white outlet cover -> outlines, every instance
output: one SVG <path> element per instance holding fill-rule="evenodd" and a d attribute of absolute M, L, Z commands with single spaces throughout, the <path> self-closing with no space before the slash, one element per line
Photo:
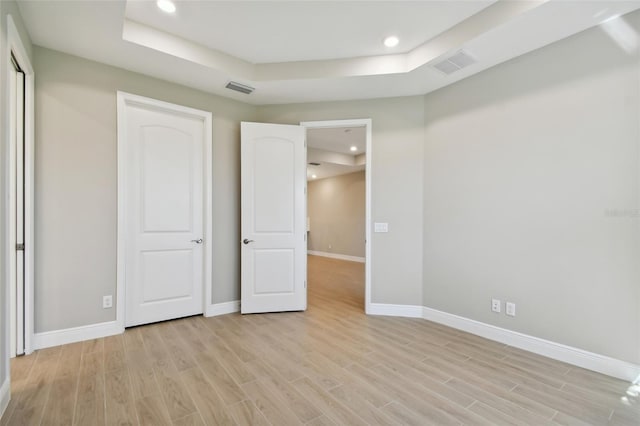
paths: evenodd
<path fill-rule="evenodd" d="M 109 296 L 103 296 L 103 308 L 105 309 L 112 308 L 113 306 L 113 300 L 111 295 L 107 295 Z"/>
<path fill-rule="evenodd" d="M 384 233 L 388 232 L 388 223 L 380 223 L 376 222 L 375 224 L 374 222 L 374 232 L 379 233 Z"/>
<path fill-rule="evenodd" d="M 509 302 L 507 302 L 506 305 L 506 314 L 510 316 L 516 316 L 516 307 L 515 303 Z"/>
<path fill-rule="evenodd" d="M 497 299 L 492 299 L 492 303 L 491 308 L 493 312 L 500 313 L 501 311 L 501 301 Z"/>

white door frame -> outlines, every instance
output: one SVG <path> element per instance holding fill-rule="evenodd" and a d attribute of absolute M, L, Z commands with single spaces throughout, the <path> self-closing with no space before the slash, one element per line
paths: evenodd
<path fill-rule="evenodd" d="M 136 105 L 163 111 L 185 115 L 203 121 L 205 127 L 204 132 L 205 137 L 204 150 L 205 157 L 204 168 L 204 197 L 203 201 L 204 209 L 203 286 L 203 313 L 206 314 L 207 308 L 211 304 L 212 288 L 212 263 L 213 259 L 212 250 L 213 243 L 212 236 L 212 204 L 213 200 L 212 163 L 212 116 L 211 112 L 195 109 L 129 93 L 118 91 L 117 96 L 117 194 L 118 202 L 117 225 L 117 249 L 116 322 L 121 330 L 125 328 L 126 257 L 127 229 L 126 222 L 128 179 L 126 171 L 126 158 L 128 153 L 126 111 L 127 105 Z"/>
<path fill-rule="evenodd" d="M 25 246 L 24 255 L 24 275 L 25 289 L 23 297 L 24 303 L 24 346 L 25 354 L 32 354 L 32 345 L 34 330 L 34 307 L 33 303 L 34 285 L 34 76 L 34 70 L 11 14 L 7 16 L 7 40 L 8 44 L 6 62 L 11 65 L 11 55 L 15 58 L 25 75 L 24 112 L 24 195 L 25 199 L 24 212 L 24 226 L 25 230 L 24 241 Z M 15 242 L 7 238 L 7 244 L 6 261 L 8 266 L 5 278 L 8 283 L 15 272 L 15 264 L 10 261 L 15 258 Z M 5 226 L 7 236 L 12 234 L 8 231 L 15 226 L 15 221 L 11 221 L 8 216 Z M 10 185 L 15 184 L 15 176 L 11 175 L 12 167 L 7 167 L 8 172 L 7 185 Z M 9 320 L 9 309 L 3 309 L 6 313 L 3 322 L 9 327 L 14 326 L 13 322 Z M 9 202 L 10 209 L 15 205 L 16 201 L 12 196 Z M 16 152 L 16 148 L 10 139 L 10 152 Z M 5 93 L 9 93 L 9 78 L 6 79 Z M 9 285 L 6 289 L 6 299 L 9 304 Z M 8 129 L 5 129 L 4 137 L 9 138 Z M 11 194 L 7 186 L 6 191 Z M 9 348 L 9 341 L 7 341 L 7 348 Z M 10 333 L 6 333 L 9 339 Z"/>
<path fill-rule="evenodd" d="M 345 120 L 315 121 L 309 121 L 301 122 L 300 125 L 308 128 L 330 128 L 353 127 L 366 127 L 366 138 L 365 191 L 365 237 L 366 241 L 365 246 L 365 314 L 371 314 L 371 292 L 372 246 L 371 231 L 372 227 L 371 220 L 371 198 L 372 152 L 372 119 L 347 119 Z"/>

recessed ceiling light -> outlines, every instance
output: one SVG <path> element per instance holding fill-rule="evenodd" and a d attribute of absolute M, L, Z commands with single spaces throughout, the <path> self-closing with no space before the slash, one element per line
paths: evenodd
<path fill-rule="evenodd" d="M 157 0 L 156 4 L 158 8 L 167 13 L 173 13 L 176 11 L 176 7 L 174 3 L 170 0 Z"/>
<path fill-rule="evenodd" d="M 389 36 L 384 39 L 384 45 L 388 47 L 395 47 L 397 44 L 398 46 L 399 41 L 398 37 L 394 36 Z"/>
<path fill-rule="evenodd" d="M 351 146 L 350 149 L 350 151 L 354 152 L 357 151 L 357 147 L 355 146 Z"/>
<path fill-rule="evenodd" d="M 311 176 L 312 179 L 316 179 L 317 177 L 317 175 L 313 174 Z"/>

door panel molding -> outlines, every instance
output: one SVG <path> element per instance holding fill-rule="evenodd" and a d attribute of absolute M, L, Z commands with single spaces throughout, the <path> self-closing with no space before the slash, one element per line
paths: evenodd
<path fill-rule="evenodd" d="M 117 273 L 116 296 L 116 322 L 123 331 L 126 323 L 126 288 L 127 256 L 126 251 L 128 234 L 127 219 L 130 182 L 132 178 L 127 171 L 129 150 L 127 120 L 127 110 L 131 107 L 137 107 L 156 112 L 164 112 L 202 121 L 204 129 L 203 194 L 203 252 L 203 305 L 200 310 L 205 314 L 211 310 L 212 300 L 212 264 L 213 260 L 212 247 L 212 208 L 213 204 L 212 181 L 212 113 L 124 92 L 117 91 L 117 115 L 118 129 L 117 136 L 118 158 L 117 163 L 118 189 L 117 240 Z"/>

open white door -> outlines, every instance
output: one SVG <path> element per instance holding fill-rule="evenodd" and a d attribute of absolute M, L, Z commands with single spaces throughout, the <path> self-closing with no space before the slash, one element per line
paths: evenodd
<path fill-rule="evenodd" d="M 273 312 L 305 310 L 307 302 L 306 283 L 306 163 L 305 128 L 301 126 L 242 122 L 241 127 L 241 285 L 241 313 Z"/>
<path fill-rule="evenodd" d="M 127 94 L 119 93 L 119 123 L 121 134 L 119 145 L 119 156 L 124 168 L 123 178 L 120 182 L 124 205 L 125 251 L 126 302 L 125 325 L 131 326 L 203 313 L 203 298 L 206 270 L 209 259 L 205 258 L 205 248 L 210 242 L 206 235 L 208 209 L 207 204 L 208 158 L 210 154 L 210 113 Z"/>

